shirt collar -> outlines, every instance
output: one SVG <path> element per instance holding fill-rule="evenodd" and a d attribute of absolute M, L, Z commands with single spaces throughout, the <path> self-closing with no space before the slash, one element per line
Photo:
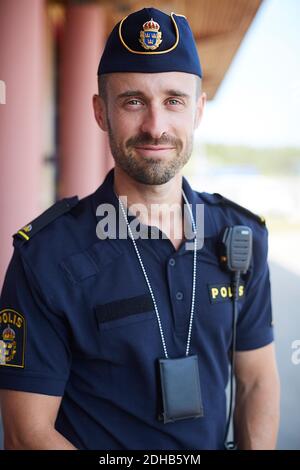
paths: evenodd
<path fill-rule="evenodd" d="M 113 205 L 117 209 L 119 205 L 118 200 L 113 188 L 114 178 L 114 168 L 112 168 L 107 174 L 101 186 L 97 189 L 93 195 L 93 205 L 96 214 L 97 207 L 101 204 L 107 203 Z"/>
<path fill-rule="evenodd" d="M 197 228 L 198 238 L 209 238 L 216 235 L 216 226 L 212 212 L 211 206 L 204 201 L 201 196 L 201 193 L 193 190 L 185 177 L 183 177 L 183 182 L 182 187 L 188 201 L 190 205 L 195 223 Z M 203 212 L 203 218 L 200 216 L 202 210 Z"/>
<path fill-rule="evenodd" d="M 198 238 L 208 238 L 216 235 L 216 226 L 210 205 L 205 202 L 201 197 L 201 194 L 193 190 L 185 177 L 182 177 L 182 188 L 185 194 L 186 198 L 190 205 L 191 211 L 197 228 Z M 96 216 L 97 207 L 101 204 L 112 204 L 116 211 L 117 216 L 120 211 L 119 202 L 113 188 L 114 180 L 114 168 L 109 171 L 100 187 L 95 192 L 93 195 L 93 203 L 94 213 Z M 117 229 L 119 225 L 119 217 L 117 217 L 116 223 Z M 204 217 L 199 216 L 202 210 L 204 210 Z"/>

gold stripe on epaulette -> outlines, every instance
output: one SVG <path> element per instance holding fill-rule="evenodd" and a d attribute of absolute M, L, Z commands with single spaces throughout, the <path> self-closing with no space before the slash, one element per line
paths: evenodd
<path fill-rule="evenodd" d="M 30 238 L 29 236 L 25 234 L 22 230 L 19 230 L 17 233 L 19 234 L 28 241 Z"/>

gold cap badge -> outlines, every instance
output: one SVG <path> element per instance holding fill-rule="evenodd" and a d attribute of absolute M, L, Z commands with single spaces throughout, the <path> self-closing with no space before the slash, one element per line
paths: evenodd
<path fill-rule="evenodd" d="M 139 41 L 142 47 L 147 50 L 153 50 L 157 49 L 162 42 L 162 32 L 159 31 L 160 27 L 160 25 L 151 18 L 151 20 L 143 24 L 143 31 L 140 31 L 140 36 Z"/>

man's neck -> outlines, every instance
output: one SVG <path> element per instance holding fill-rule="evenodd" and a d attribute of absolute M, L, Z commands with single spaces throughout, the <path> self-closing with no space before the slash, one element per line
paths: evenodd
<path fill-rule="evenodd" d="M 182 240 L 182 175 L 178 174 L 168 182 L 161 185 L 150 185 L 139 183 L 125 173 L 122 169 L 115 167 L 114 172 L 114 190 L 118 196 L 126 196 L 126 202 L 128 209 L 133 205 L 140 204 L 146 212 L 140 213 L 139 218 L 143 224 L 155 226 L 159 227 L 169 238 L 172 242 L 175 248 L 178 248 Z M 166 224 L 163 223 L 170 217 L 170 229 L 166 228 Z"/>
<path fill-rule="evenodd" d="M 114 172 L 114 191 L 120 196 L 126 196 L 128 205 L 129 206 L 133 204 L 143 204 L 149 208 L 152 204 L 169 204 L 167 205 L 177 204 L 181 205 L 182 199 L 182 178 L 181 174 L 178 174 L 172 179 L 166 183 L 159 185 L 151 185 L 140 183 L 136 181 L 125 173 L 122 169 L 115 167 Z"/>

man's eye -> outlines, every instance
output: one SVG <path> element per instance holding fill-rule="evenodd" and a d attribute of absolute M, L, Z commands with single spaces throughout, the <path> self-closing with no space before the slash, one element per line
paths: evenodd
<path fill-rule="evenodd" d="M 176 99 L 169 99 L 168 102 L 168 104 L 174 105 L 178 105 L 182 104 L 182 102 Z"/>
<path fill-rule="evenodd" d="M 126 104 L 132 106 L 142 105 L 142 102 L 141 101 L 136 99 L 134 99 L 127 101 Z"/>

